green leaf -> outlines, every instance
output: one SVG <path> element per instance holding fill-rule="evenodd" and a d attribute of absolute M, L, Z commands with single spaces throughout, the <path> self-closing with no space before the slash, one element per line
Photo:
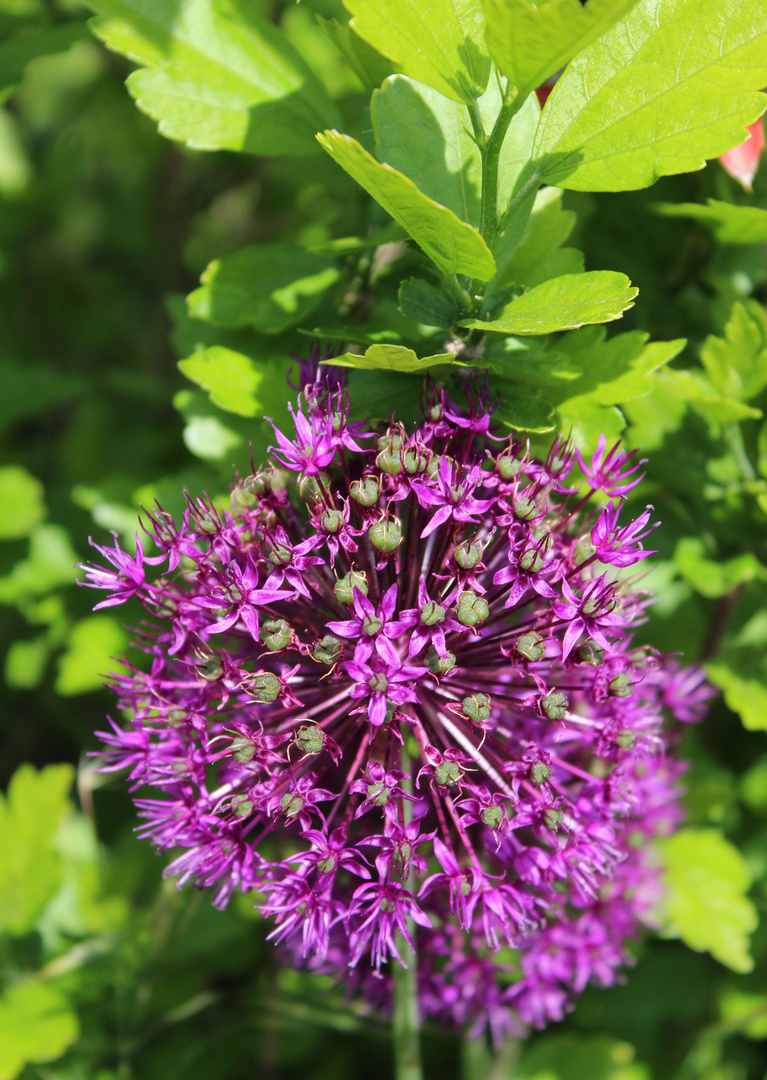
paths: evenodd
<path fill-rule="evenodd" d="M 758 419 L 763 415 L 761 410 L 717 392 L 705 374 L 697 371 L 669 369 L 665 376 L 678 399 L 688 402 L 691 407 L 705 419 L 709 426 L 712 437 L 719 438 L 722 426 L 731 422 L 747 419 Z"/>
<path fill-rule="evenodd" d="M 106 673 L 124 671 L 124 666 L 115 658 L 128 645 L 128 637 L 121 623 L 114 617 L 104 614 L 95 614 L 75 623 L 70 632 L 66 651 L 60 657 L 55 689 L 61 696 L 71 696 L 102 689 Z"/>
<path fill-rule="evenodd" d="M 650 1080 L 649 1074 L 644 1066 L 634 1061 L 634 1049 L 630 1044 L 614 1040 L 607 1036 L 587 1036 L 548 1031 L 523 1048 L 520 1059 L 514 1066 L 514 1078 L 520 1080 Z"/>
<path fill-rule="evenodd" d="M 11 688 L 28 690 L 36 687 L 42 682 L 50 650 L 50 645 L 46 634 L 32 640 L 17 640 L 12 643 L 6 655 L 5 664 L 5 681 Z"/>
<path fill-rule="evenodd" d="M 678 217 L 695 219 L 711 227 L 717 239 L 723 243 L 746 245 L 762 244 L 767 242 L 767 210 L 750 206 L 740 206 L 710 198 L 705 205 L 694 203 L 657 203 L 651 208 L 659 215 L 665 217 Z"/>
<path fill-rule="evenodd" d="M 366 370 L 385 370 L 404 373 L 420 372 L 435 366 L 454 363 L 456 357 L 451 353 L 442 353 L 419 358 L 413 350 L 399 345 L 375 344 L 367 349 L 364 355 L 346 353 L 324 362 L 331 365 Z"/>
<path fill-rule="evenodd" d="M 339 123 L 335 108 L 323 87 L 284 36 L 246 0 L 90 0 L 98 15 L 89 25 L 111 50 L 124 54 L 144 67 L 130 76 L 127 84 L 140 109 L 159 122 L 160 133 L 198 149 L 209 150 L 226 149 L 257 154 L 311 154 L 316 130 Z"/>
<path fill-rule="evenodd" d="M 0 796 L 0 930 L 22 936 L 33 929 L 43 910 L 58 888 L 61 880 L 60 860 L 54 845 L 54 839 L 62 819 L 71 808 L 68 798 L 74 776 L 74 769 L 69 764 L 49 765 L 38 773 L 32 766 L 24 764 L 18 768 L 11 779 L 6 797 Z"/>
<path fill-rule="evenodd" d="M 450 210 L 424 195 L 408 177 L 388 165 L 379 163 L 355 140 L 336 131 L 327 131 L 317 137 L 324 149 L 342 167 L 403 227 L 445 275 L 463 274 L 488 282 L 495 274 L 495 262 L 484 240 L 474 228 L 461 220 Z"/>
<path fill-rule="evenodd" d="M 534 432 L 546 432 L 555 428 L 553 408 L 535 391 L 525 386 L 504 380 L 490 378 L 488 383 L 491 398 L 499 398 L 493 413 L 493 419 L 507 425 L 513 429 Z"/>
<path fill-rule="evenodd" d="M 744 859 L 735 847 L 727 841 L 719 831 L 711 829 L 699 830 L 685 829 L 661 842 L 660 849 L 665 868 L 664 877 L 668 892 L 664 900 L 665 936 L 679 937 L 691 948 L 697 951 L 708 951 L 723 964 L 738 972 L 749 972 L 754 965 L 748 951 L 748 935 L 755 929 L 758 920 L 755 908 L 745 894 L 750 886 L 750 876 Z"/>
<path fill-rule="evenodd" d="M 584 6 L 576 0 L 484 0 L 487 27 L 486 34 L 491 54 L 501 72 L 506 75 L 521 94 L 527 95 L 562 68 L 588 45 L 603 34 L 633 7 L 637 0 L 591 0 Z"/>
<path fill-rule="evenodd" d="M 27 64 L 38 57 L 66 51 L 75 42 L 88 35 L 81 22 L 71 22 L 59 26 L 28 28 L 0 43 L 0 92 L 9 89 L 21 81 Z"/>
<path fill-rule="evenodd" d="M 382 83 L 393 71 L 391 63 L 374 48 L 355 33 L 349 24 L 344 24 L 335 19 L 325 19 L 320 15 L 316 15 L 317 23 L 339 51 L 364 88 L 371 92 L 379 87 Z"/>
<path fill-rule="evenodd" d="M 0 999 L 0 1080 L 13 1080 L 27 1063 L 43 1063 L 52 1061 L 61 1056 L 79 1037 L 78 1019 L 64 995 L 50 984 L 28 981 L 11 986 Z"/>
<path fill-rule="evenodd" d="M 697 537 L 687 537 L 679 540 L 674 555 L 674 561 L 680 574 L 702 595 L 711 598 L 718 598 L 729 593 L 740 585 L 751 582 L 767 580 L 767 570 L 752 553 L 747 552 L 725 561 L 720 562 L 705 558 L 705 543 Z"/>
<path fill-rule="evenodd" d="M 85 384 L 84 380 L 46 365 L 4 359 L 0 361 L 0 384 L 4 388 L 0 401 L 0 431 L 7 430 L 20 421 L 39 414 L 83 391 Z"/>
<path fill-rule="evenodd" d="M 735 1028 L 748 1038 L 760 1041 L 767 1039 L 767 995 L 746 992 L 729 986 L 724 992 L 720 1001 L 720 1010 L 722 1019 L 727 1026 L 728 1032 Z"/>
<path fill-rule="evenodd" d="M 538 181 L 577 190 L 602 191 L 628 190 L 649 186 L 661 176 L 701 169 L 709 158 L 716 157 L 745 139 L 747 127 L 763 113 L 767 100 L 758 90 L 764 85 L 767 60 L 767 0 L 641 0 L 628 16 L 573 60 L 549 97 L 536 137 L 530 176 Z"/>
<path fill-rule="evenodd" d="M 28 558 L 15 565 L 9 575 L 0 579 L 0 603 L 12 604 L 34 597 L 44 595 L 61 586 L 73 583 L 76 577 L 75 565 L 77 558 L 68 533 L 61 525 L 43 524 L 36 527 L 31 534 Z"/>
<path fill-rule="evenodd" d="M 767 385 L 767 317 L 761 305 L 753 301 L 734 304 L 726 325 L 724 338 L 713 336 L 707 337 L 701 349 L 701 360 L 709 376 L 711 384 L 722 396 L 746 401 L 758 395 Z"/>
<path fill-rule="evenodd" d="M 595 271 L 581 274 L 571 274 L 552 279 L 534 287 L 504 307 L 496 319 L 485 321 L 477 319 L 464 320 L 458 325 L 471 328 L 515 334 L 545 334 L 579 327 L 585 324 L 607 322 L 619 318 L 625 310 L 631 307 L 638 292 L 625 275 L 610 271 Z"/>
<path fill-rule="evenodd" d="M 508 245 L 506 241 L 507 233 L 502 234 L 495 254 L 498 272 L 492 286 L 496 290 L 500 285 L 509 284 L 531 288 L 552 278 L 584 272 L 583 254 L 575 248 L 560 247 L 571 233 L 576 217 L 574 211 L 561 209 L 562 191 L 549 186 L 537 194 L 529 219 L 522 235 L 515 243 Z"/>
<path fill-rule="evenodd" d="M 451 298 L 442 290 L 422 278 L 407 278 L 400 286 L 398 297 L 400 309 L 405 316 L 413 319 L 420 324 L 431 327 L 449 327 L 455 314 L 455 307 Z"/>
<path fill-rule="evenodd" d="M 178 363 L 179 370 L 191 380 L 209 391 L 212 402 L 223 410 L 250 417 L 263 414 L 257 395 L 260 384 L 273 373 L 265 366 L 258 367 L 250 357 L 221 346 L 213 346 L 206 349 L 200 349 L 191 357 Z"/>
<path fill-rule="evenodd" d="M 743 677 L 726 664 L 719 662 L 711 662 L 706 665 L 707 674 L 710 680 L 723 691 L 726 704 L 734 712 L 740 716 L 745 728 L 751 731 L 767 730 L 767 685 L 759 679 Z"/>
<path fill-rule="evenodd" d="M 233 254 L 211 262 L 202 275 L 202 286 L 189 295 L 188 302 L 190 316 L 228 327 L 252 326 L 264 333 L 277 333 L 302 320 L 317 306 L 325 292 L 337 281 L 339 273 L 332 260 L 308 252 L 299 246 L 288 243 L 251 245 Z"/>
<path fill-rule="evenodd" d="M 373 94 L 371 105 L 378 158 L 410 178 L 424 194 L 452 210 L 460 218 L 478 228 L 480 222 L 482 167 L 481 154 L 470 132 L 469 120 L 466 108 L 422 83 L 399 75 L 387 79 L 383 87 Z M 514 118 L 502 147 L 499 164 L 499 205 L 505 204 L 524 165 L 529 159 L 540 112 L 537 99 L 531 98 Z M 501 96 L 496 81 L 491 81 L 487 90 L 479 100 L 478 109 L 486 132 L 491 131 L 501 106 Z"/>
<path fill-rule="evenodd" d="M 43 499 L 43 485 L 21 466 L 11 465 L 0 468 L 0 539 L 17 539 L 28 535 L 33 529 L 46 515 L 46 509 Z"/>
<path fill-rule="evenodd" d="M 487 84 L 490 71 L 490 59 L 486 51 L 483 14 L 479 0 L 449 0 L 444 3 L 426 4 L 411 0 L 343 0 L 352 15 L 351 26 L 358 35 L 391 60 L 406 74 L 425 83 L 454 100 L 468 103 L 482 94 Z"/>

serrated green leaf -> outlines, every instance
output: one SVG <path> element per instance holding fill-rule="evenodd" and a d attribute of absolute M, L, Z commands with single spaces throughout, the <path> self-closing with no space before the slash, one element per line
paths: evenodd
<path fill-rule="evenodd" d="M 13 1080 L 27 1063 L 45 1063 L 60 1057 L 79 1037 L 79 1025 L 77 1017 L 63 994 L 47 983 L 27 981 L 11 986 L 0 998 L 0 1080 Z"/>
<path fill-rule="evenodd" d="M 414 0 L 343 0 L 352 15 L 351 26 L 358 35 L 395 63 L 406 75 L 425 83 L 454 100 L 469 103 L 484 92 L 490 73 L 490 61 L 484 38 L 484 22 L 481 4 L 476 0 L 451 0 L 438 4 L 424 4 Z"/>
<path fill-rule="evenodd" d="M 536 338 L 531 336 L 520 338 L 506 336 L 490 342 L 476 364 L 490 371 L 499 378 L 535 388 L 558 386 L 562 383 L 569 383 L 581 377 L 583 371 L 572 363 L 567 353 L 548 347 L 549 338 Z"/>
<path fill-rule="evenodd" d="M 21 936 L 32 930 L 46 905 L 58 889 L 61 879 L 60 860 L 54 845 L 54 839 L 62 819 L 70 809 L 68 797 L 75 771 L 69 764 L 50 765 L 39 772 L 26 763 L 18 768 L 11 779 L 6 797 L 0 796 L 0 930 Z"/>
<path fill-rule="evenodd" d="M 0 539 L 17 539 L 28 535 L 33 529 L 46 515 L 42 484 L 22 467 L 13 465 L 0 468 Z"/>
<path fill-rule="evenodd" d="M 637 0 L 589 0 L 584 6 L 577 0 L 484 0 L 487 42 L 492 56 L 501 72 L 506 75 L 521 94 L 527 95 L 566 65 L 589 44 L 604 33 L 633 7 Z"/>
<path fill-rule="evenodd" d="M 366 41 L 357 35 L 349 24 L 342 23 L 335 19 L 326 19 L 319 15 L 314 16 L 319 26 L 336 47 L 363 87 L 370 91 L 376 90 L 393 71 L 391 63 Z"/>
<path fill-rule="evenodd" d="M 373 94 L 371 105 L 378 158 L 409 177 L 424 194 L 452 210 L 460 218 L 478 228 L 480 222 L 482 167 L 481 154 L 470 132 L 469 120 L 466 108 L 422 83 L 400 75 L 386 80 L 384 86 Z M 502 146 L 499 164 L 498 202 L 502 207 L 508 201 L 517 178 L 529 158 L 540 112 L 537 99 L 531 98 L 514 118 Z M 477 105 L 486 133 L 491 131 L 501 106 L 501 95 L 496 82 L 492 80 Z"/>
<path fill-rule="evenodd" d="M 669 384 L 678 398 L 686 402 L 705 419 L 709 426 L 712 437 L 718 438 L 723 425 L 735 421 L 761 418 L 762 411 L 745 403 L 718 393 L 704 373 L 698 371 L 669 369 L 666 375 Z"/>
<path fill-rule="evenodd" d="M 707 337 L 701 349 L 701 361 L 709 376 L 711 384 L 722 396 L 747 401 L 756 396 L 767 386 L 767 317 L 760 304 L 751 301 L 746 304 L 737 302 L 733 307 L 726 325 L 724 339 L 711 335 Z"/>
<path fill-rule="evenodd" d="M 304 154 L 313 152 L 315 131 L 338 123 L 336 111 L 325 90 L 281 32 L 245 0 L 92 0 L 91 5 L 99 15 L 89 25 L 111 50 L 122 53 L 144 66 L 128 78 L 127 85 L 139 108 L 158 121 L 161 134 L 203 150 L 227 149 L 257 154 Z"/>
<path fill-rule="evenodd" d="M 590 394 L 571 396 L 556 406 L 556 410 L 559 421 L 559 429 L 564 432 L 570 432 L 573 444 L 583 451 L 592 451 L 600 435 L 604 434 L 608 441 L 618 439 L 626 425 L 625 417 L 617 407 L 602 405 Z"/>
<path fill-rule="evenodd" d="M 491 397 L 498 400 L 493 412 L 493 420 L 508 425 L 511 429 L 535 432 L 545 432 L 554 429 L 554 411 L 551 405 L 545 401 L 539 393 L 523 385 L 503 380 L 491 378 L 488 383 Z"/>
<path fill-rule="evenodd" d="M 206 349 L 200 349 L 192 357 L 178 362 L 178 367 L 186 377 L 209 391 L 212 402 L 223 410 L 245 416 L 261 415 L 263 411 L 258 399 L 258 390 L 264 379 L 272 374 L 265 366 L 258 367 L 250 357 L 221 346 L 213 346 Z"/>
<path fill-rule="evenodd" d="M 575 248 L 560 248 L 574 227 L 576 216 L 573 211 L 561 209 L 562 191 L 549 186 L 536 195 L 530 217 L 520 238 L 511 244 L 507 244 L 507 233 L 502 234 L 495 252 L 498 271 L 493 283 L 494 290 L 505 283 L 532 288 L 552 278 L 583 272 L 584 266 L 583 254 Z"/>
<path fill-rule="evenodd" d="M 759 91 L 764 86 L 767 61 L 767 0 L 641 0 L 628 16 L 573 60 L 549 97 L 536 137 L 530 176 L 539 181 L 576 190 L 603 191 L 629 190 L 649 186 L 661 176 L 695 170 L 745 139 L 747 127 L 763 113 L 767 100 Z"/>
<path fill-rule="evenodd" d="M 59 26 L 26 28 L 0 44 L 0 91 L 5 90 L 20 82 L 27 64 L 38 57 L 66 51 L 77 41 L 88 35 L 81 22 L 71 22 Z"/>
<path fill-rule="evenodd" d="M 581 274 L 571 274 L 552 279 L 534 287 L 507 305 L 494 320 L 467 319 L 459 324 L 464 327 L 515 334 L 527 334 L 540 335 L 579 327 L 588 324 L 608 322 L 619 318 L 623 312 L 631 307 L 638 292 L 625 275 L 610 271 L 594 271 Z"/>
<path fill-rule="evenodd" d="M 693 950 L 710 952 L 717 960 L 736 971 L 749 972 L 754 964 L 748 952 L 748 935 L 755 929 L 758 920 L 755 908 L 745 894 L 750 886 L 750 878 L 745 861 L 736 848 L 716 829 L 699 830 L 685 829 L 661 842 L 660 849 L 664 864 L 664 875 L 667 891 L 663 906 L 666 923 L 664 930 L 666 936 L 679 937 Z"/>
<path fill-rule="evenodd" d="M 686 537 L 679 540 L 674 555 L 674 562 L 679 572 L 701 595 L 711 598 L 717 598 L 727 594 L 740 585 L 751 582 L 767 580 L 767 570 L 752 553 L 747 552 L 725 561 L 716 561 L 705 557 L 705 543 L 697 537 Z"/>
<path fill-rule="evenodd" d="M 323 295 L 338 279 L 339 273 L 333 261 L 308 252 L 297 245 L 286 243 L 251 245 L 233 254 L 211 262 L 202 275 L 200 287 L 187 298 L 191 317 L 230 327 L 252 326 L 264 333 L 277 333 L 302 320 L 317 306 Z"/>
<path fill-rule="evenodd" d="M 630 426 L 626 441 L 633 448 L 642 448 L 646 451 L 660 448 L 668 435 L 680 428 L 687 409 L 687 403 L 678 397 L 662 371 L 654 379 L 650 390 L 646 396 L 627 402 L 625 410 Z"/>
<path fill-rule="evenodd" d="M 105 676 L 109 673 L 123 671 L 124 667 L 117 658 L 128 644 L 128 635 L 119 621 L 111 615 L 94 614 L 74 624 L 70 631 L 66 650 L 59 659 L 58 672 L 55 684 L 56 692 L 63 696 L 72 696 L 97 690 L 103 688 Z"/>
<path fill-rule="evenodd" d="M 423 371 L 431 367 L 454 363 L 456 357 L 450 353 L 442 353 L 419 358 L 413 350 L 399 345 L 374 344 L 367 349 L 364 355 L 346 353 L 324 362 L 331 365 L 366 370 L 385 370 L 404 373 L 411 373 Z"/>
<path fill-rule="evenodd" d="M 408 177 L 388 165 L 379 163 L 355 140 L 336 131 L 327 131 L 317 136 L 319 142 L 331 157 L 355 179 L 410 235 L 446 275 L 462 274 L 488 282 L 495 274 L 495 263 L 491 253 L 481 236 L 473 227 L 459 219 L 452 211 L 424 195 Z"/>
<path fill-rule="evenodd" d="M 413 319 L 420 324 L 433 327 L 449 327 L 455 312 L 454 304 L 451 298 L 442 290 L 422 278 L 407 278 L 400 286 L 398 296 L 400 309 L 405 316 Z"/>
<path fill-rule="evenodd" d="M 657 203 L 652 208 L 659 216 L 689 218 L 700 221 L 712 229 L 717 239 L 723 243 L 746 245 L 753 245 L 767 243 L 767 210 L 751 206 L 741 206 L 709 198 L 706 204 L 688 203 Z"/>
<path fill-rule="evenodd" d="M 353 420 L 366 422 L 380 420 L 388 422 L 393 413 L 403 423 L 417 423 L 421 419 L 420 396 L 423 385 L 421 381 L 404 374 L 379 369 L 375 371 L 353 371 L 346 382 L 350 398 L 350 416 Z"/>
<path fill-rule="evenodd" d="M 711 682 L 722 690 L 727 706 L 734 712 L 740 716 L 745 728 L 752 731 L 767 730 L 767 685 L 759 679 L 743 677 L 724 662 L 709 662 L 706 666 L 707 674 Z"/>

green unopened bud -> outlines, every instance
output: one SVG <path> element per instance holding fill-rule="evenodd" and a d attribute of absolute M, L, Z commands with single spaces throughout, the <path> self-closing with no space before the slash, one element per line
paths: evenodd
<path fill-rule="evenodd" d="M 388 803 L 392 790 L 381 782 L 371 784 L 367 787 L 366 794 L 367 799 L 371 801 L 373 805 L 379 807 L 384 806 Z"/>
<path fill-rule="evenodd" d="M 473 721 L 480 723 L 486 721 L 490 715 L 490 708 L 491 700 L 488 694 L 482 693 L 477 693 L 464 698 L 461 705 L 461 711 L 464 716 Z"/>
<path fill-rule="evenodd" d="M 440 455 L 433 455 L 430 459 L 427 466 L 426 471 L 427 476 L 431 479 L 435 479 L 438 475 L 439 469 Z"/>
<path fill-rule="evenodd" d="M 574 550 L 573 556 L 576 564 L 580 565 L 593 556 L 596 550 L 593 544 L 587 539 L 583 539 L 579 541 Z"/>
<path fill-rule="evenodd" d="M 314 645 L 311 652 L 312 657 L 319 662 L 331 666 L 335 664 L 341 655 L 343 646 L 340 640 L 332 634 L 326 634 L 318 641 Z"/>
<path fill-rule="evenodd" d="M 235 814 L 239 818 L 245 818 L 251 814 L 254 806 L 253 802 L 249 799 L 247 795 L 240 794 L 233 796 L 231 803 L 231 807 Z"/>
<path fill-rule="evenodd" d="M 353 589 L 356 587 L 363 595 L 368 596 L 368 590 L 367 577 L 365 572 L 352 570 L 343 577 L 337 580 L 334 586 L 334 592 L 339 601 L 348 604 L 353 602 Z"/>
<path fill-rule="evenodd" d="M 361 480 L 352 482 L 349 490 L 351 498 L 360 505 L 367 508 L 374 506 L 378 500 L 380 492 L 380 482 L 376 477 L 368 476 Z"/>
<path fill-rule="evenodd" d="M 489 607 L 486 600 L 482 597 L 470 592 L 463 592 L 460 597 L 458 607 L 458 621 L 465 626 L 476 626 L 485 620 L 489 614 Z"/>
<path fill-rule="evenodd" d="M 436 783 L 442 787 L 452 787 L 459 783 L 465 772 L 457 762 L 448 761 L 444 761 L 436 767 L 434 777 Z"/>
<path fill-rule="evenodd" d="M 230 749 L 236 760 L 245 765 L 252 760 L 255 755 L 256 749 L 255 745 L 251 739 L 245 736 L 237 736 L 231 743 Z"/>
<path fill-rule="evenodd" d="M 254 696 L 259 702 L 266 703 L 270 703 L 276 700 L 279 696 L 281 692 L 281 684 L 279 678 L 270 672 L 257 672 L 254 676 L 251 684 Z"/>
<path fill-rule="evenodd" d="M 551 778 L 551 768 L 543 762 L 538 761 L 533 763 L 531 770 L 531 781 L 537 786 L 541 786 Z"/>
<path fill-rule="evenodd" d="M 441 402 L 437 402 L 430 406 L 428 415 L 430 420 L 435 423 L 441 420 L 444 415 L 444 409 Z"/>
<path fill-rule="evenodd" d="M 388 554 L 394 552 L 399 546 L 402 541 L 402 528 L 398 519 L 378 521 L 371 526 L 368 533 L 372 546 L 381 552 Z"/>
<path fill-rule="evenodd" d="M 481 813 L 481 819 L 486 826 L 493 830 L 498 829 L 502 823 L 503 819 L 503 809 L 499 806 L 491 806 L 483 809 Z"/>
<path fill-rule="evenodd" d="M 521 521 L 527 521 L 535 517 L 539 512 L 539 508 L 533 500 L 525 496 L 520 496 L 514 503 L 514 513 L 517 519 Z"/>
<path fill-rule="evenodd" d="M 631 695 L 633 687 L 628 673 L 620 673 L 611 680 L 608 687 L 608 691 L 609 695 L 621 698 L 627 697 Z"/>
<path fill-rule="evenodd" d="M 634 749 L 636 745 L 636 733 L 629 729 L 622 729 L 616 738 L 616 743 L 620 748 L 628 751 Z"/>
<path fill-rule="evenodd" d="M 563 718 L 569 706 L 568 698 L 562 691 L 550 691 L 541 701 L 541 707 L 544 713 L 552 720 L 558 720 Z"/>
<path fill-rule="evenodd" d="M 456 658 L 454 654 L 448 651 L 444 657 L 439 655 L 433 645 L 431 645 L 425 657 L 424 662 L 429 671 L 433 674 L 439 676 L 445 675 L 455 666 Z"/>
<path fill-rule="evenodd" d="M 366 636 L 373 637 L 380 631 L 383 625 L 383 620 L 376 616 L 366 616 L 362 622 L 362 629 Z"/>
<path fill-rule="evenodd" d="M 325 473 L 320 473 L 313 475 L 301 474 L 298 487 L 301 500 L 322 499 L 323 489 L 327 492 L 330 481 L 330 477 Z"/>
<path fill-rule="evenodd" d="M 523 571 L 532 573 L 536 573 L 540 571 L 544 564 L 544 560 L 540 552 L 535 549 L 529 549 L 523 553 L 520 559 L 520 566 Z"/>
<path fill-rule="evenodd" d="M 582 613 L 587 616 L 590 616 L 596 613 L 600 608 L 600 603 L 598 599 L 592 596 L 593 597 L 588 597 L 582 605 Z"/>
<path fill-rule="evenodd" d="M 307 724 L 301 726 L 296 732 L 294 736 L 295 745 L 307 755 L 312 756 L 320 753 L 324 746 L 326 739 L 325 733 L 315 724 Z"/>
<path fill-rule="evenodd" d="M 555 830 L 564 821 L 564 813 L 561 811 L 552 807 L 548 807 L 544 812 L 543 816 L 545 823 L 550 829 Z"/>
<path fill-rule="evenodd" d="M 185 709 L 173 708 L 166 713 L 166 719 L 170 727 L 180 727 L 187 721 L 187 713 Z"/>
<path fill-rule="evenodd" d="M 303 809 L 305 802 L 304 798 L 296 792 L 286 792 L 282 797 L 280 801 L 280 807 L 288 818 L 292 818 L 298 815 Z"/>
<path fill-rule="evenodd" d="M 604 654 L 603 650 L 598 646 L 590 642 L 579 646 L 573 653 L 578 662 L 585 663 L 591 666 L 598 666 L 602 661 Z"/>
<path fill-rule="evenodd" d="M 219 523 L 216 517 L 210 513 L 203 513 L 197 520 L 197 526 L 200 532 L 210 535 L 214 534 L 218 529 Z"/>
<path fill-rule="evenodd" d="M 430 600 L 423 605 L 420 612 L 420 620 L 423 625 L 432 626 L 443 623 L 446 616 L 446 611 L 444 607 L 436 602 Z"/>
<path fill-rule="evenodd" d="M 262 496 L 266 494 L 270 487 L 269 480 L 269 474 L 264 472 L 258 472 L 250 476 L 245 479 L 242 486 L 247 493 L 257 496 Z"/>
<path fill-rule="evenodd" d="M 406 471 L 410 475 L 415 475 L 424 472 L 428 466 L 429 460 L 428 454 L 422 450 L 410 448 L 402 455 L 402 462 Z"/>
<path fill-rule="evenodd" d="M 385 435 L 379 437 L 377 441 L 377 446 L 380 452 L 388 449 L 397 452 L 400 450 L 402 443 L 401 435 L 394 429 L 390 429 Z"/>
<path fill-rule="evenodd" d="M 339 531 L 343 524 L 344 520 L 343 512 L 337 509 L 328 509 L 323 514 L 320 521 L 320 525 L 323 530 L 329 534 L 334 535 Z"/>
<path fill-rule="evenodd" d="M 507 480 L 512 479 L 518 475 L 522 467 L 522 462 L 518 459 L 508 454 L 504 454 L 496 460 L 496 467 L 502 479 Z"/>
<path fill-rule="evenodd" d="M 260 642 L 270 651 L 281 651 L 289 646 L 293 638 L 291 627 L 285 619 L 269 619 L 264 621 L 259 633 Z"/>
<path fill-rule="evenodd" d="M 198 675 L 205 681 L 210 682 L 215 681 L 221 677 L 223 673 L 223 669 L 220 663 L 214 657 L 208 657 L 201 661 L 197 668 Z"/>
<path fill-rule="evenodd" d="M 236 486 L 231 493 L 231 504 L 233 509 L 247 509 L 255 505 L 257 501 L 257 496 L 243 484 Z"/>
<path fill-rule="evenodd" d="M 403 464 L 399 450 L 395 451 L 387 447 L 378 454 L 376 458 L 376 464 L 381 471 L 389 475 L 396 476 L 402 472 L 403 468 Z"/>
<path fill-rule="evenodd" d="M 517 653 L 525 659 L 532 662 L 537 662 L 543 657 L 544 653 L 543 639 L 541 635 L 536 632 L 532 631 L 522 635 L 515 644 L 515 649 Z"/>
<path fill-rule="evenodd" d="M 482 546 L 477 542 L 464 541 L 464 542 L 455 547 L 453 554 L 454 560 L 461 569 L 468 570 L 474 568 L 480 561 L 482 557 Z"/>
<path fill-rule="evenodd" d="M 292 558 L 292 549 L 287 545 L 276 542 L 272 542 L 272 544 L 266 555 L 267 560 L 275 566 L 280 567 L 288 566 Z"/>

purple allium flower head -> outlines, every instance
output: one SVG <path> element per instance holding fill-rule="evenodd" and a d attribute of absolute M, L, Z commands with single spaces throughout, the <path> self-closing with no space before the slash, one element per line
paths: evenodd
<path fill-rule="evenodd" d="M 415 946 L 421 1006 L 425 1014 L 502 1034 L 560 1019 L 587 984 L 613 984 L 627 960 L 626 943 L 650 914 L 660 884 L 650 845 L 679 821 L 679 763 L 666 753 L 676 737 L 663 720 L 699 720 L 710 693 L 700 674 L 631 641 L 649 600 L 625 569 L 644 559 L 651 510 L 620 526 L 621 498 L 637 482 L 631 456 L 601 441 L 589 467 L 560 439 L 541 463 L 524 443 L 493 434 L 487 402 L 478 394 L 463 412 L 440 393 L 424 394 L 425 420 L 410 432 L 394 420 L 382 431 L 351 424 L 343 382 L 318 376 L 315 356 L 303 374 L 293 433 L 276 430 L 276 462 L 236 483 L 227 512 L 205 499 L 192 500 L 178 527 L 158 508 L 145 524 L 161 556 L 99 548 L 109 567 L 85 567 L 86 583 L 110 593 L 100 606 L 138 598 L 154 619 L 138 636 L 148 664 L 111 677 L 128 722 L 103 733 L 103 770 L 127 769 L 145 834 L 162 850 L 177 850 L 169 874 L 214 889 L 214 904 L 224 906 L 235 889 L 257 892 L 273 938 L 292 958 L 355 986 L 376 1007 L 385 1007 L 391 991 L 390 964 L 409 961 L 403 940 Z M 567 482 L 576 455 L 592 489 L 581 499 Z M 589 510 L 589 497 L 597 490 L 617 501 Z"/>

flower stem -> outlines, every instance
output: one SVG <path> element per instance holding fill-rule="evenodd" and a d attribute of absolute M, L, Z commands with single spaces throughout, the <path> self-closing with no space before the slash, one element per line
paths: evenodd
<path fill-rule="evenodd" d="M 393 1012 L 393 1034 L 395 1065 L 395 1080 L 423 1080 L 420 1056 L 419 1034 L 420 1026 L 417 987 L 416 956 L 401 936 L 398 945 L 401 953 L 408 966 L 404 969 L 396 961 L 392 960 L 394 1001 Z"/>

